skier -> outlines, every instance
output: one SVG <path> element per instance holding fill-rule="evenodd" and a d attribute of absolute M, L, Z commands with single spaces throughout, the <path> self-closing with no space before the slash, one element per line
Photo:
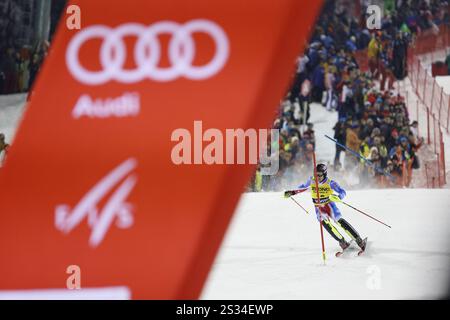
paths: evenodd
<path fill-rule="evenodd" d="M 313 177 L 310 177 L 305 183 L 300 185 L 297 190 L 285 191 L 284 195 L 286 198 L 305 191 L 311 188 L 311 193 L 315 207 L 316 214 L 318 221 L 322 220 L 323 226 L 334 239 L 339 242 L 339 244 L 343 251 L 349 247 L 350 243 L 346 241 L 344 237 L 331 222 L 331 219 L 336 223 L 357 243 L 361 250 L 358 254 L 364 252 L 366 245 L 366 239 L 363 240 L 358 233 L 341 215 L 341 213 L 335 203 L 343 199 L 346 195 L 346 191 L 335 181 L 327 177 L 327 166 L 324 164 L 318 164 L 316 167 L 317 175 L 319 182 L 319 201 L 317 198 L 316 185 Z M 333 194 L 333 191 L 337 193 L 337 195 Z M 338 257 L 341 254 L 337 253 Z"/>

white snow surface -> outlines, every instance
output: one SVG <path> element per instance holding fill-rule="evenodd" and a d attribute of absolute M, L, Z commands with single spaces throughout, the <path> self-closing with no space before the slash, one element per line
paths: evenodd
<path fill-rule="evenodd" d="M 435 77 L 437 84 L 441 87 L 442 87 L 445 93 L 445 94 L 450 95 L 450 76 L 438 76 L 436 77 Z"/>
<path fill-rule="evenodd" d="M 249 193 L 243 194 L 203 292 L 201 299 L 435 299 L 445 296 L 449 283 L 450 260 L 449 233 L 450 215 L 448 210 L 450 202 L 450 189 L 385 189 L 378 190 L 350 191 L 345 201 L 392 226 L 390 229 L 343 205 L 338 205 L 345 219 L 352 224 L 363 237 L 368 237 L 368 248 L 362 256 L 356 256 L 358 249 L 354 243 L 343 256 L 336 258 L 335 254 L 339 249 L 338 243 L 323 229 L 327 254 L 326 265 L 322 259 L 320 230 L 309 195 L 301 194 L 294 198 L 311 213 L 306 215 L 291 199 L 284 199 L 281 193 Z M 348 239 L 347 235 L 340 229 L 342 234 Z"/>
<path fill-rule="evenodd" d="M 311 115 L 309 120 L 314 126 L 316 141 L 316 152 L 317 162 L 333 163 L 335 155 L 335 144 L 324 136 L 325 134 L 333 138 L 334 134 L 333 126 L 337 123 L 338 119 L 338 113 L 335 111 L 327 111 L 325 107 L 318 103 L 311 103 L 310 108 Z M 341 158 L 345 158 L 344 152 L 342 153 Z"/>
<path fill-rule="evenodd" d="M 21 94 L 0 95 L 0 133 L 5 133 L 6 142 L 11 143 L 15 135 L 16 131 L 25 109 L 27 93 L 19 93 Z"/>

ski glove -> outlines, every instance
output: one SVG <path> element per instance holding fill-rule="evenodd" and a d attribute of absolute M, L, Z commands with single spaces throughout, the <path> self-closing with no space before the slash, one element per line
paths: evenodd
<path fill-rule="evenodd" d="M 288 198 L 296 194 L 296 191 L 285 191 L 284 193 L 284 197 L 287 198 Z"/>
<path fill-rule="evenodd" d="M 333 202 L 339 202 L 342 200 L 336 195 L 333 194 L 329 196 L 329 200 Z"/>

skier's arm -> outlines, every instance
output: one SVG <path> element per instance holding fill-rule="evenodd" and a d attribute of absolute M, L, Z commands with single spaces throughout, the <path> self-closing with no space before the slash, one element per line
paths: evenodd
<path fill-rule="evenodd" d="M 294 190 L 285 191 L 284 196 L 287 198 L 294 195 L 305 191 L 308 190 L 309 187 L 311 183 L 311 178 L 309 178 L 305 183 L 298 186 L 298 189 Z"/>
<path fill-rule="evenodd" d="M 305 183 L 298 186 L 298 190 L 301 190 L 301 192 L 306 191 L 309 187 L 311 184 L 311 177 L 309 177 L 307 181 Z"/>
<path fill-rule="evenodd" d="M 338 198 L 342 200 L 346 195 L 346 192 L 336 181 L 332 180 L 330 184 L 331 189 L 336 192 L 337 192 Z"/>

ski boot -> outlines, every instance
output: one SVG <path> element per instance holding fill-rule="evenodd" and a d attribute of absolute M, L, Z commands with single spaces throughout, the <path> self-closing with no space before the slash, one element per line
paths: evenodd
<path fill-rule="evenodd" d="M 361 239 L 361 237 L 358 237 L 356 240 L 356 242 L 360 248 L 360 251 L 358 252 L 358 256 L 362 254 L 365 251 L 367 242 L 367 236 L 365 239 Z"/>
<path fill-rule="evenodd" d="M 341 239 L 343 240 L 339 242 L 339 244 L 342 249 L 342 251 L 340 251 L 336 252 L 335 256 L 338 257 L 340 257 L 344 252 L 350 245 L 350 242 L 348 242 L 344 239 Z"/>
<path fill-rule="evenodd" d="M 339 244 L 342 249 L 343 250 L 347 249 L 350 245 L 350 243 L 344 240 L 342 241 L 340 241 Z"/>

